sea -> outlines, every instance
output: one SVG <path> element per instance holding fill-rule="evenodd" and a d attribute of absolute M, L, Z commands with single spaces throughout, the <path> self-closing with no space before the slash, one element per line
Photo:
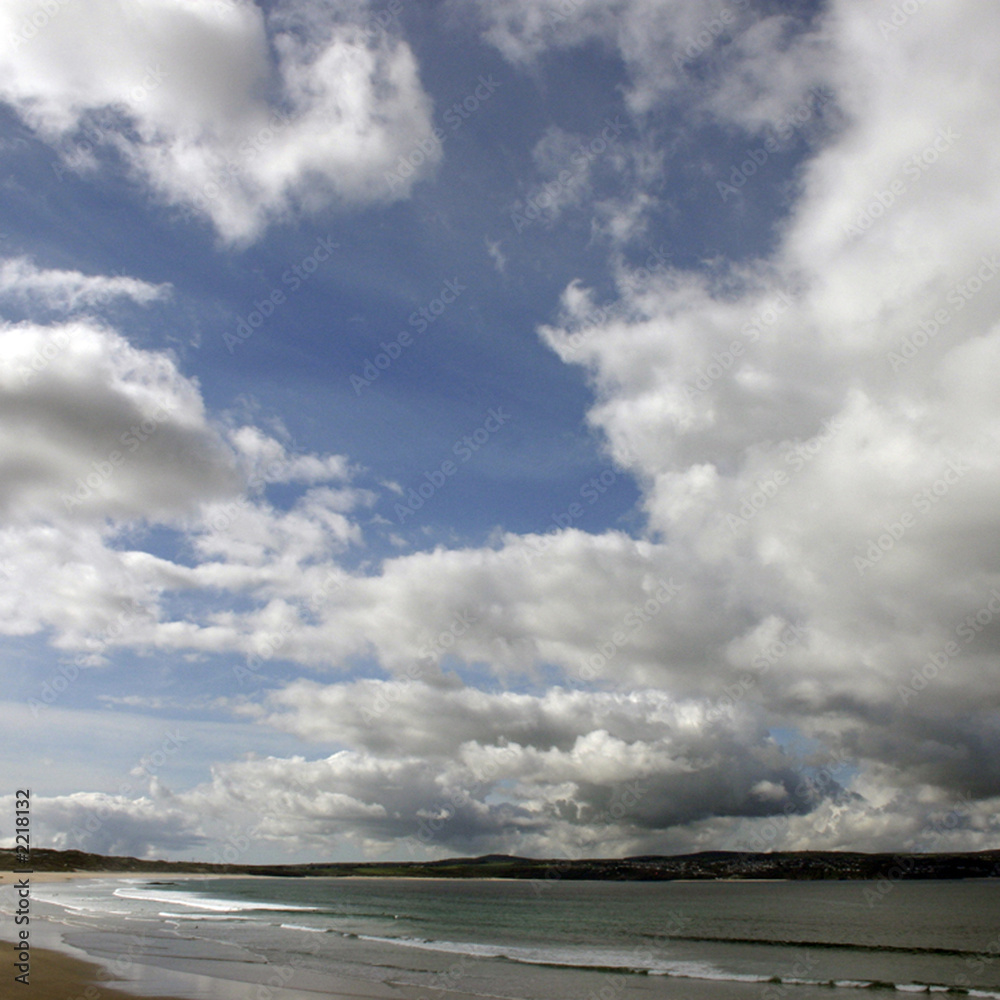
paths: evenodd
<path fill-rule="evenodd" d="M 1000 1000 L 1000 880 L 920 881 L 611 881 L 359 878 L 160 878 L 85 879 L 33 886 L 33 902 L 65 944 L 126 979 L 134 992 L 261 1000 L 316 997 L 513 998 L 520 1000 L 617 1000 L 631 997 L 754 1000 L 866 1000 L 900 994 L 943 993 Z"/>

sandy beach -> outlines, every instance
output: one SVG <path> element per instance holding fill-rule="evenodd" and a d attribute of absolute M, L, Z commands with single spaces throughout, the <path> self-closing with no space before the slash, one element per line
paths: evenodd
<path fill-rule="evenodd" d="M 180 1000 L 176 997 L 139 995 L 129 992 L 126 985 L 118 985 L 103 968 L 51 949 L 33 949 L 29 985 L 25 995 L 46 1000 L 98 1000 L 102 997 L 121 1000 Z"/>
<path fill-rule="evenodd" d="M 85 953 L 64 941 L 62 928 L 35 905 L 31 917 L 31 953 L 29 987 L 22 995 L 47 1000 L 252 1000 L 309 1000 L 318 996 L 359 1000 L 417 1000 L 423 992 L 415 988 L 391 986 L 354 977 L 342 979 L 302 972 L 298 989 L 288 984 L 283 976 L 275 979 L 261 973 L 261 966 L 250 966 L 247 979 L 227 978 L 219 964 L 196 962 L 187 967 L 179 960 L 171 967 L 144 963 L 128 956 L 126 976 L 116 974 L 113 964 L 89 960 Z M 31 873 L 31 886 L 105 879 L 175 882 L 183 880 L 270 878 L 266 876 L 226 875 L 165 871 L 80 871 Z M 13 947 L 16 926 L 4 919 L 0 923 L 0 947 Z M 6 871 L 0 872 L 0 900 L 10 891 L 22 874 Z M 448 991 L 452 1000 L 474 1000 L 460 991 Z M 8 970 L 11 977 L 18 973 L 12 963 Z"/>
<path fill-rule="evenodd" d="M 128 983 L 97 963 L 85 961 L 65 951 L 49 947 L 39 947 L 32 945 L 28 997 L 40 997 L 46 1000 L 100 1000 L 103 996 L 111 1000 L 183 1000 L 176 996 L 165 993 L 155 995 L 130 993 Z M 70 872 L 37 872 L 29 876 L 32 885 L 58 883 L 88 879 L 144 877 L 175 880 L 182 878 L 200 879 L 206 877 L 199 874 L 181 875 L 171 872 L 132 873 L 117 871 L 74 871 Z M 23 876 L 3 870 L 0 874 L 0 887 L 14 884 Z M 0 940 L 12 944 L 14 940 L 13 926 L 2 923 L 0 927 Z M 45 918 L 33 918 L 33 931 Z M 54 943 L 52 932 L 45 935 L 47 943 Z"/>
<path fill-rule="evenodd" d="M 865 885 L 852 882 L 692 881 L 650 882 L 556 881 L 540 886 L 522 880 L 336 879 L 226 878 L 161 870 L 39 873 L 30 877 L 30 989 L 8 993 L 51 1000 L 340 1000 L 419 1000 L 431 996 L 462 1000 L 503 996 L 537 1000 L 570 1000 L 608 995 L 627 1000 L 759 1000 L 764 984 L 779 984 L 787 1000 L 830 1000 L 834 986 L 850 991 L 874 982 L 914 993 L 974 985 L 987 1000 L 1000 1000 L 996 969 L 981 959 L 995 935 L 996 884 L 983 880 L 901 882 L 879 900 L 878 910 L 864 904 Z M 0 941 L 10 957 L 4 976 L 16 976 L 16 873 L 0 873 Z M 797 932 L 787 935 L 791 913 Z M 962 914 L 942 923 L 941 914 Z"/>
<path fill-rule="evenodd" d="M 247 877 L 248 876 L 203 875 L 198 873 L 152 872 L 94 871 L 72 871 L 68 872 L 38 872 L 30 874 L 30 880 L 33 885 L 37 884 L 58 883 L 86 879 L 131 878 L 170 879 L 168 880 L 215 878 Z M 22 876 L 3 870 L 0 874 L 0 886 L 14 883 Z"/>

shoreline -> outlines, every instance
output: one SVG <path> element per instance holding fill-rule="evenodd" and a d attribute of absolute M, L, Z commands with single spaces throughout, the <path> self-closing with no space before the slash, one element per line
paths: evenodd
<path fill-rule="evenodd" d="M 176 951 L 165 960 L 163 954 L 144 962 L 142 954 L 133 955 L 131 951 L 107 958 L 67 939 L 81 934 L 55 912 L 56 905 L 36 900 L 31 912 L 30 969 L 25 997 L 37 996 L 49 1000 L 247 1000 L 251 997 L 277 1000 L 424 1000 L 424 991 L 417 986 L 372 981 L 355 973 L 333 974 L 299 964 L 294 957 L 279 967 L 264 959 L 225 956 L 218 953 Z M 217 875 L 205 873 L 92 871 L 0 873 L 0 946 L 14 958 L 16 927 L 5 918 L 15 911 L 3 905 L 18 878 L 27 874 L 35 884 L 66 884 L 95 880 L 155 882 L 202 881 L 209 879 L 269 878 L 273 876 Z M 479 995 L 444 987 L 448 1000 L 481 1000 Z M 0 976 L 4 984 L 9 971 L 12 992 L 17 971 L 13 963 Z"/>
<path fill-rule="evenodd" d="M 27 875 L 32 884 L 47 884 L 68 882 L 85 879 L 167 879 L 171 880 L 190 879 L 196 880 L 220 879 L 269 878 L 273 876 L 226 874 L 215 874 L 160 871 L 142 872 L 116 871 L 102 871 L 18 872 L 0 871 L 0 887 L 17 882 L 17 876 Z"/>
<path fill-rule="evenodd" d="M 208 996 L 215 1000 L 245 1000 L 248 983 L 174 970 L 130 959 L 128 969 L 139 974 L 130 978 L 115 972 L 113 960 L 103 960 L 65 941 L 60 922 L 50 914 L 32 912 L 31 917 L 31 956 L 27 995 L 70 1000 L 191 1000 Z M 60 884 L 97 879 L 174 881 L 213 878 L 244 878 L 238 875 L 207 875 L 199 873 L 96 871 L 76 871 L 31 873 L 3 871 L 0 875 L 0 890 L 27 875 L 33 885 Z M 0 946 L 15 946 L 15 928 L 4 920 L 0 922 Z M 299 993 L 270 989 L 270 997 L 299 997 Z M 17 970 L 12 964 L 9 970 L 13 990 Z"/>
<path fill-rule="evenodd" d="M 349 921 L 335 926 L 329 939 L 305 932 L 331 929 L 280 910 L 316 909 L 312 904 L 326 897 L 326 884 L 343 881 L 343 906 L 370 909 L 369 898 L 384 899 L 378 914 L 410 913 L 407 900 L 453 901 L 452 891 L 439 894 L 429 883 L 471 880 L 412 876 L 317 876 L 298 879 L 323 884 L 298 890 L 258 882 L 276 877 L 163 871 L 89 871 L 38 872 L 31 908 L 29 984 L 43 1000 L 315 1000 L 320 997 L 360 1000 L 424 1000 L 430 990 L 447 1000 L 475 1000 L 503 994 L 559 1000 L 598 995 L 608 984 L 624 1000 L 760 1000 L 761 974 L 787 976 L 793 941 L 763 940 L 765 965 L 743 967 L 731 947 L 754 944 L 739 937 L 705 945 L 700 937 L 638 953 L 648 935 L 626 915 L 631 895 L 573 879 L 558 898 L 564 901 L 606 900 L 631 935 L 629 952 L 615 944 L 599 965 L 559 951 L 568 942 L 558 934 L 543 955 L 534 953 L 549 937 L 512 938 L 519 955 L 495 951 L 507 938 L 454 938 L 451 924 L 429 938 L 414 937 L 411 926 L 362 933 Z M 677 889 L 649 911 L 662 917 L 663 904 L 682 909 L 719 898 L 731 909 L 745 901 L 770 899 L 780 879 L 721 879 L 729 893 L 706 892 L 705 880 L 669 880 Z M 766 979 L 794 989 L 788 1000 L 825 1000 L 831 985 L 851 985 L 855 968 L 823 953 L 826 970 L 815 979 Z M 17 892 L 13 884 L 23 872 L 0 874 L 0 944 L 13 959 Z M 861 956 L 865 980 L 907 985 L 917 973 L 901 965 L 894 946 L 889 956 Z M 239 892 L 202 885 L 215 879 L 257 881 L 261 901 L 273 900 L 274 913 L 255 920 L 234 914 L 259 894 L 249 883 Z M 457 899 L 530 901 L 530 892 L 512 892 L 510 879 L 490 877 L 476 881 L 504 884 L 457 893 Z M 210 896 L 203 914 L 174 913 L 173 900 L 189 892 Z M 933 965 L 937 958 L 920 956 L 927 969 L 915 982 L 950 985 L 952 974 Z M 855 885 L 837 883 L 820 895 L 860 906 Z M 995 903 L 995 893 L 971 886 L 955 898 L 979 900 L 979 914 Z M 814 884 L 789 891 L 791 900 L 812 901 Z M 415 882 L 375 892 L 371 880 Z M 106 903 L 111 892 L 140 902 L 120 907 Z M 749 895 L 731 888 L 738 881 L 757 883 L 758 891 Z M 927 896 L 924 885 L 910 894 L 919 901 Z M 164 885 L 150 892 L 133 892 L 137 886 Z M 954 890 L 934 890 L 951 900 Z M 670 938 L 673 923 L 659 927 Z M 1000 990 L 991 978 L 983 988 Z M 16 977 L 13 961 L 4 973 Z M 1000 1000 L 1000 991 L 981 995 Z"/>
<path fill-rule="evenodd" d="M 439 876 L 417 875 L 328 875 L 324 874 L 287 876 L 271 874 L 212 873 L 161 871 L 113 871 L 71 871 L 26 873 L 33 884 L 65 883 L 78 880 L 105 878 L 176 881 L 181 880 L 280 879 L 306 880 L 313 879 L 326 879 L 340 881 L 391 881 L 440 882 L 463 881 L 531 883 L 536 882 L 629 882 L 633 880 L 607 879 L 575 879 L 558 876 L 530 878 L 507 876 Z M 776 883 L 795 882 L 800 880 L 778 878 L 719 877 L 710 879 L 690 878 L 677 878 L 658 880 L 634 880 L 638 883 L 661 882 L 680 884 L 717 882 L 724 883 Z M 16 882 L 15 873 L 0 870 L 0 887 Z M 858 879 L 849 881 L 865 882 L 873 880 Z"/>
<path fill-rule="evenodd" d="M 49 998 L 63 997 L 84 1000 L 98 1000 L 106 994 L 110 1000 L 182 1000 L 176 996 L 163 994 L 152 995 L 148 994 L 139 995 L 131 991 L 127 981 L 118 979 L 97 963 L 81 959 L 57 949 L 33 947 L 28 987 L 37 996 Z"/>

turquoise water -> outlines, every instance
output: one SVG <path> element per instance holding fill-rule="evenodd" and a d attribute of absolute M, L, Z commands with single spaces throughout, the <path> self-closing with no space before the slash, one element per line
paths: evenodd
<path fill-rule="evenodd" d="M 621 996 L 630 982 L 664 996 L 681 996 L 696 986 L 744 984 L 746 995 L 768 1000 L 811 996 L 821 985 L 828 996 L 855 989 L 894 992 L 952 992 L 1000 999 L 1000 881 L 882 883 L 858 882 L 610 882 L 364 879 L 214 879 L 154 884 L 137 880 L 47 887 L 50 899 L 91 925 L 109 917 L 201 945 L 238 948 L 276 963 L 295 955 L 298 966 L 367 976 L 419 986 L 433 976 L 438 994 L 453 989 L 463 995 L 532 996 L 532 974 L 546 968 L 545 988 L 588 970 L 600 970 Z"/>

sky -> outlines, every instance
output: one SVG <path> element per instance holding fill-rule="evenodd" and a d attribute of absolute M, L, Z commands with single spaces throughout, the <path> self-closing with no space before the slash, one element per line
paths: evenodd
<path fill-rule="evenodd" d="M 510 854 L 564 858 L 719 850 L 976 850 L 1000 846 L 1000 247 L 999 8 L 973 0 L 720 0 L 8 0 L 0 9 L 0 687 L 0 845 L 14 845 L 14 792 L 31 789 L 33 845 L 162 858 L 254 863 Z"/>

